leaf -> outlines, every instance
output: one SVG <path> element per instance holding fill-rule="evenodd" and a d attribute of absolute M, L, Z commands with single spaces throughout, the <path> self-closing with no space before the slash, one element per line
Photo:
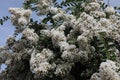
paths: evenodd
<path fill-rule="evenodd" d="M 0 24 L 3 25 L 3 21 L 4 20 L 0 19 Z"/>
<path fill-rule="evenodd" d="M 49 18 L 45 18 L 41 21 L 46 24 L 51 18 L 47 17 Z"/>

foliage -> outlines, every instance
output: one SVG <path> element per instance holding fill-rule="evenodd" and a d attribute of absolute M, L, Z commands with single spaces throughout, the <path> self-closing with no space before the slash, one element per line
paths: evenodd
<path fill-rule="evenodd" d="M 100 37 L 94 37 L 94 42 L 93 40 L 92 44 L 96 49 L 97 54 L 99 54 L 99 56 L 101 59 L 101 61 L 108 60 L 113 60 L 114 61 L 116 56 L 115 55 L 116 48 L 115 45 L 114 40 L 106 37 L 106 33 L 104 32 L 100 32 L 99 35 L 100 33 Z"/>
<path fill-rule="evenodd" d="M 6 16 L 1 19 L 0 20 L 0 25 L 3 25 L 4 22 L 10 19 L 8 18 L 10 17 Z"/>

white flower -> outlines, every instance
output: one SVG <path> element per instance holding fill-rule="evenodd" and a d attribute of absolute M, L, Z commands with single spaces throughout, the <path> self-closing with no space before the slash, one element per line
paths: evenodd
<path fill-rule="evenodd" d="M 96 18 L 102 18 L 106 16 L 107 15 L 103 12 L 99 11 L 91 11 L 90 14 L 91 15 L 95 17 Z"/>
<path fill-rule="evenodd" d="M 27 25 L 28 21 L 23 17 L 22 17 L 18 19 L 18 24 L 21 25 Z"/>
<path fill-rule="evenodd" d="M 119 69 L 116 65 L 116 63 L 110 60 L 105 61 L 107 62 L 103 62 L 100 64 L 99 73 L 94 73 L 91 78 L 90 80 L 120 80 L 120 76 L 117 71 Z"/>
<path fill-rule="evenodd" d="M 106 28 L 110 26 L 111 26 L 111 24 L 109 20 L 110 19 L 102 18 L 101 18 L 99 22 L 100 23 L 102 27 L 106 27 Z"/>
<path fill-rule="evenodd" d="M 42 6 L 50 6 L 51 5 L 53 1 L 51 0 L 38 0 L 38 3 Z"/>
<path fill-rule="evenodd" d="M 64 13 L 59 13 L 52 17 L 53 19 L 53 20 L 59 21 L 57 20 L 61 20 L 59 19 L 62 18 L 64 16 L 65 18 Z"/>
<path fill-rule="evenodd" d="M 14 44 L 16 40 L 15 41 L 15 37 L 11 36 L 9 36 L 7 40 L 7 45 L 11 46 L 12 45 Z"/>
<path fill-rule="evenodd" d="M 66 30 L 65 29 L 65 26 L 64 25 L 60 25 L 57 29 L 57 30 L 62 31 Z"/>
<path fill-rule="evenodd" d="M 114 14 L 115 13 L 115 9 L 111 6 L 108 6 L 105 10 L 106 13 L 110 14 Z"/>
<path fill-rule="evenodd" d="M 66 42 L 59 42 L 60 50 L 61 52 L 67 50 L 67 47 L 70 45 Z"/>
<path fill-rule="evenodd" d="M 38 14 L 39 15 L 47 14 L 50 10 L 49 11 L 51 4 L 52 6 L 53 0 L 38 0 L 37 8 L 40 10 Z"/>
<path fill-rule="evenodd" d="M 96 2 L 92 2 L 88 5 L 90 6 L 92 11 L 95 11 L 100 9 L 100 4 Z"/>
<path fill-rule="evenodd" d="M 96 11 L 100 9 L 100 4 L 96 2 L 92 2 L 90 3 L 86 6 L 84 7 L 86 12 L 92 11 Z"/>
<path fill-rule="evenodd" d="M 32 12 L 31 10 L 26 10 L 23 12 L 23 16 L 26 18 L 29 18 Z"/>
<path fill-rule="evenodd" d="M 12 14 L 10 19 L 11 19 L 12 24 L 16 26 L 17 31 L 15 32 L 21 32 L 25 26 L 27 23 L 28 25 L 29 19 L 30 21 L 31 10 L 26 9 L 28 10 L 26 10 L 22 8 L 9 8 L 9 12 Z M 19 25 L 19 29 L 18 27 Z"/>
<path fill-rule="evenodd" d="M 94 73 L 91 77 L 91 79 L 89 80 L 102 80 L 99 73 Z"/>
<path fill-rule="evenodd" d="M 85 11 L 87 12 L 91 10 L 91 7 L 89 6 L 85 6 Z"/>
<path fill-rule="evenodd" d="M 45 56 L 46 60 L 48 61 L 54 58 L 54 55 L 52 51 L 48 49 L 43 49 L 41 53 L 41 54 Z"/>
<path fill-rule="evenodd" d="M 63 13 L 62 9 L 55 7 L 49 7 L 49 9 L 50 13 L 55 14 L 59 13 Z"/>
<path fill-rule="evenodd" d="M 51 31 L 52 38 L 52 42 L 54 46 L 59 46 L 59 43 L 62 42 L 66 42 L 66 38 L 63 31 L 60 31 L 53 29 Z"/>
<path fill-rule="evenodd" d="M 47 75 L 49 73 L 49 69 L 50 70 L 54 69 L 56 65 L 54 63 L 52 64 L 49 63 L 49 59 L 50 60 L 54 58 L 53 52 L 48 49 L 44 49 L 40 52 L 42 53 L 37 53 L 37 55 L 34 51 L 31 55 L 30 64 L 30 68 L 33 73 L 35 73 L 35 76 L 39 77 L 39 76 L 43 77 Z"/>
<path fill-rule="evenodd" d="M 26 28 L 22 33 L 22 37 L 24 37 L 29 41 L 32 43 L 36 43 L 37 42 L 39 38 L 37 34 L 33 32 L 35 31 L 34 30 L 29 28 Z"/>
<path fill-rule="evenodd" d="M 56 7 L 50 7 L 50 13 L 54 14 L 58 13 L 58 8 Z"/>
<path fill-rule="evenodd" d="M 88 42 L 87 37 L 82 36 L 78 36 L 77 40 L 78 42 L 79 48 L 84 51 L 84 49 L 85 51 L 88 45 Z"/>
<path fill-rule="evenodd" d="M 51 33 L 50 30 L 43 30 L 39 31 L 42 32 L 40 33 L 48 37 L 51 37 Z"/>
<path fill-rule="evenodd" d="M 41 62 L 43 63 L 39 63 L 36 67 L 34 63 L 33 66 L 34 64 L 33 69 L 31 65 L 31 69 L 34 74 L 42 77 L 47 75 L 49 71 L 50 69 L 51 71 L 52 65 L 47 62 Z"/>
<path fill-rule="evenodd" d="M 56 76 L 64 77 L 64 76 L 68 75 L 71 70 L 73 63 L 63 63 L 65 64 L 61 64 L 57 65 L 57 67 L 54 73 Z"/>
<path fill-rule="evenodd" d="M 48 74 L 49 70 L 51 70 L 52 66 L 47 62 L 42 62 L 41 64 L 40 62 L 38 69 L 38 73 L 40 76 L 44 76 L 44 75 Z"/>
<path fill-rule="evenodd" d="M 90 17 L 93 17 L 87 14 L 88 13 L 83 12 L 80 16 L 81 19 L 82 17 L 82 20 L 86 20 Z"/>
<path fill-rule="evenodd" d="M 78 62 L 80 59 L 80 55 L 82 55 L 78 53 L 78 48 L 77 50 L 75 45 L 71 45 L 67 46 L 67 47 L 65 51 L 64 50 L 61 56 L 63 60 L 65 60 L 69 62 Z"/>
<path fill-rule="evenodd" d="M 107 79 L 114 80 L 120 80 L 120 76 L 118 75 L 115 69 L 116 69 L 115 63 L 111 61 L 108 60 L 107 62 L 102 62 L 100 66 L 100 71 L 101 79 L 104 80 L 109 80 Z"/>

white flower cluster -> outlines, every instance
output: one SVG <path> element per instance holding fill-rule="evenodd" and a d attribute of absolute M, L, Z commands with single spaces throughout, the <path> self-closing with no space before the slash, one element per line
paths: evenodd
<path fill-rule="evenodd" d="M 90 3 L 85 7 L 85 11 L 96 11 L 100 9 L 100 4 L 96 2 L 92 2 Z"/>
<path fill-rule="evenodd" d="M 116 63 L 110 60 L 105 61 L 107 62 L 102 62 L 100 65 L 99 73 L 94 73 L 91 78 L 90 80 L 120 80 L 120 76 L 118 70 L 120 67 L 117 66 Z"/>
<path fill-rule="evenodd" d="M 72 68 L 73 64 L 71 63 L 65 63 L 61 64 L 58 64 L 54 73 L 55 73 L 55 75 L 62 77 L 66 76 L 67 75 L 68 75 Z"/>
<path fill-rule="evenodd" d="M 86 6 L 84 6 L 86 12 L 83 12 L 80 16 L 80 17 L 76 19 L 76 17 L 72 15 L 67 14 L 63 11 L 60 9 L 56 9 L 58 8 L 52 7 L 50 9 L 51 2 L 47 4 L 43 5 L 40 6 L 41 10 L 42 10 L 46 10 L 42 12 L 52 11 L 51 12 L 52 14 L 56 14 L 52 17 L 54 19 L 52 20 L 58 21 L 62 19 L 64 21 L 62 25 L 58 26 L 56 29 L 46 30 L 41 30 L 41 34 L 42 33 L 47 36 L 48 34 L 48 37 L 51 37 L 53 46 L 55 48 L 60 48 L 60 57 L 66 62 L 63 64 L 56 64 L 56 69 L 54 73 L 55 75 L 64 76 L 70 72 L 71 68 L 74 65 L 69 65 L 68 67 L 68 63 L 73 62 L 71 63 L 79 62 L 83 63 L 88 61 L 92 56 L 92 53 L 93 55 L 95 50 L 94 47 L 90 45 L 91 39 L 93 39 L 94 36 L 99 36 L 100 31 L 101 32 L 105 32 L 107 34 L 106 36 L 114 39 L 118 41 L 119 41 L 119 25 L 120 23 L 118 15 L 116 15 L 112 9 L 107 11 L 107 8 L 103 10 L 103 9 L 99 8 L 101 7 L 101 4 L 99 4 L 103 1 L 99 2 L 97 0 L 93 0 L 95 1 L 88 3 L 88 5 Z M 76 39 L 78 46 L 77 48 L 75 44 L 70 44 L 69 45 L 68 40 L 74 37 L 75 35 L 76 37 L 75 41 Z M 66 32 L 64 31 L 68 28 L 72 28 L 71 29 L 67 35 L 65 35 Z M 49 68 L 44 70 L 45 74 L 47 74 L 49 70 Z M 110 14 L 109 15 L 109 18 L 106 18 L 106 13 Z M 43 62 L 43 60 L 45 60 L 45 61 L 47 60 L 42 58 L 44 58 L 40 53 Z M 47 6 L 43 9 L 42 9 L 44 5 L 45 6 Z M 81 34 L 76 35 L 76 32 Z M 41 61 L 42 60 L 40 58 L 39 61 Z M 40 5 L 42 3 L 41 1 Z M 37 70 L 38 71 L 42 69 Z M 48 64 L 50 65 L 49 62 Z M 88 13 L 89 11 L 89 15 Z M 35 63 L 34 61 L 33 63 Z M 97 19 L 98 18 L 100 19 Z M 41 64 L 42 62 L 40 63 Z M 111 78 L 112 80 L 112 77 Z"/>
<path fill-rule="evenodd" d="M 17 29 L 19 30 L 23 29 L 25 25 L 27 25 L 30 19 L 31 11 L 32 10 L 26 10 L 22 8 L 9 8 L 9 12 L 13 15 L 11 15 L 11 20 L 12 24 L 16 26 Z M 19 32 L 20 31 L 18 31 L 18 32 Z"/>
<path fill-rule="evenodd" d="M 84 12 L 80 15 L 80 19 L 79 17 L 74 23 L 74 26 L 72 26 L 74 30 L 75 33 L 76 31 L 82 33 L 82 35 L 86 36 L 85 35 L 87 36 L 85 37 L 90 37 L 85 34 L 89 32 L 89 34 L 91 30 L 92 32 L 91 28 L 92 30 L 94 26 L 95 28 L 96 21 L 93 16 L 91 16 L 88 14 Z"/>
<path fill-rule="evenodd" d="M 115 9 L 111 6 L 108 6 L 105 10 L 106 13 L 110 14 L 114 14 L 115 13 Z"/>
<path fill-rule="evenodd" d="M 0 46 L 0 67 L 2 63 L 6 63 L 5 64 L 9 63 L 9 62 L 11 59 L 11 53 L 6 49 L 8 48 L 1 48 Z"/>
<path fill-rule="evenodd" d="M 67 63 L 69 62 L 63 63 L 65 62 L 59 63 L 49 63 L 49 61 L 50 61 L 55 58 L 53 57 L 55 56 L 52 51 L 51 51 L 48 49 L 43 49 L 41 53 L 36 53 L 36 55 L 34 51 L 31 55 L 30 64 L 30 68 L 33 73 L 35 73 L 35 77 L 42 77 L 47 76 L 48 72 L 53 70 L 54 72 L 53 73 L 57 76 L 63 77 L 67 75 L 68 75 L 71 70 L 73 65 L 75 64 L 71 63 Z"/>
<path fill-rule="evenodd" d="M 59 13 L 63 13 L 65 12 L 60 9 L 61 8 L 53 7 L 53 0 L 38 0 L 38 2 L 37 7 L 39 11 L 38 15 L 43 15 L 49 13 L 55 14 Z"/>
<path fill-rule="evenodd" d="M 62 9 L 54 7 L 52 5 L 53 0 L 37 0 L 38 2 L 37 9 L 38 7 L 39 13 L 39 14 L 43 14 L 52 13 L 53 15 L 52 19 L 57 22 L 57 21 L 62 20 L 63 22 L 61 25 L 56 28 L 40 30 L 41 34 L 46 35 L 44 36 L 50 37 L 51 41 L 51 42 L 53 46 L 45 46 L 50 44 L 43 45 L 41 47 L 41 44 L 37 44 L 39 37 L 34 31 L 25 25 L 28 24 L 31 12 L 30 10 L 26 10 L 19 8 L 10 8 L 10 11 L 12 15 L 11 18 L 13 25 L 15 25 L 18 30 L 18 32 L 22 32 L 22 36 L 20 40 L 16 41 L 14 37 L 12 37 L 8 38 L 7 43 L 10 49 L 11 50 L 16 53 L 15 56 L 19 57 L 24 60 L 22 61 L 21 59 L 21 64 L 22 62 L 24 67 L 25 66 L 24 61 L 25 59 L 26 61 L 26 56 L 31 58 L 30 59 L 30 69 L 34 74 L 34 78 L 41 78 L 48 76 L 50 77 L 49 73 L 53 76 L 63 78 L 63 79 L 67 76 L 71 75 L 76 78 L 75 74 L 70 74 L 71 70 L 77 66 L 78 67 L 77 63 L 80 63 L 80 65 L 84 64 L 86 65 L 88 60 L 89 64 L 88 65 L 93 62 L 89 62 L 94 56 L 92 55 L 96 54 L 95 52 L 95 48 L 91 45 L 91 41 L 94 36 L 100 37 L 99 33 L 101 32 L 105 32 L 106 34 L 104 37 L 112 38 L 120 43 L 120 15 L 118 12 L 116 15 L 114 8 L 110 6 L 109 6 L 105 9 L 101 8 L 101 6 L 102 0 L 89 0 L 92 1 L 87 4 L 82 4 L 82 8 L 83 7 L 85 11 L 80 14 L 80 17 L 76 18 L 74 15 L 70 15 L 62 10 Z M 90 80 L 120 80 L 120 76 L 118 71 L 117 73 L 118 68 L 115 63 L 109 60 L 105 61 L 107 62 L 102 62 L 100 66 L 99 73 L 97 73 L 93 74 Z M 0 56 L 1 61 L 0 63 L 5 62 L 6 58 Z M 32 48 L 37 48 L 29 53 L 33 54 L 24 54 L 29 52 L 30 50 Z M 43 49 L 40 53 L 39 47 L 40 47 L 44 48 Z M 74 39 L 72 44 L 71 42 L 70 44 L 70 39 Z M 84 69 L 81 73 L 81 75 L 84 75 Z M 16 59 L 16 61 L 20 61 L 20 59 Z M 17 53 L 22 53 L 18 55 Z M 67 78 L 65 78 L 69 80 L 71 79 Z M 89 74 L 88 72 L 88 76 L 90 76 Z M 92 73 L 92 68 L 91 71 Z"/>
<path fill-rule="evenodd" d="M 7 40 L 7 45 L 10 46 L 11 46 L 16 42 L 15 37 L 11 36 L 9 36 Z"/>
<path fill-rule="evenodd" d="M 23 38 L 27 38 L 25 39 L 32 43 L 36 43 L 38 41 L 39 37 L 34 31 L 33 29 L 27 28 L 23 30 L 22 35 Z"/>
<path fill-rule="evenodd" d="M 56 30 L 54 29 L 51 30 L 51 34 L 52 36 L 51 37 L 52 37 L 52 43 L 53 43 L 54 47 L 59 47 L 60 48 L 60 50 L 62 52 L 61 56 L 63 60 L 67 60 L 68 62 L 71 62 L 72 61 L 72 62 L 78 62 L 80 59 L 81 58 L 83 57 L 86 58 L 85 60 L 87 61 L 88 60 L 88 55 L 87 55 L 87 52 L 90 53 L 90 49 L 89 49 L 89 46 L 87 42 L 84 42 L 84 39 L 83 42 L 82 41 L 80 41 L 80 39 L 78 39 L 78 43 L 80 45 L 79 48 L 82 47 L 80 50 L 82 50 L 79 52 L 79 50 L 76 47 L 75 45 L 71 45 L 69 43 L 67 43 L 67 39 L 66 36 L 64 35 L 64 31 L 59 31 L 58 28 Z M 82 43 L 80 44 L 80 42 Z M 84 44 L 82 44 L 84 42 Z M 84 56 L 82 56 L 83 54 Z M 84 46 L 84 45 L 86 45 Z M 81 38 L 82 39 L 82 38 Z M 82 45 L 83 45 L 83 46 Z M 85 52 L 86 51 L 86 52 Z"/>
<path fill-rule="evenodd" d="M 7 58 L 4 56 L 4 52 L 3 54 L 1 50 L 0 52 L 0 65 L 5 62 Z"/>
<path fill-rule="evenodd" d="M 12 24 L 17 27 L 16 28 L 14 35 L 15 34 L 22 32 L 26 27 L 26 25 L 29 23 L 31 12 L 32 14 L 31 10 L 27 9 L 29 10 L 26 10 L 22 8 L 9 8 L 9 12 L 12 14 L 10 19 L 11 19 Z"/>
<path fill-rule="evenodd" d="M 42 32 L 40 33 L 48 37 L 51 37 L 51 33 L 50 30 L 43 30 L 39 31 Z"/>
<path fill-rule="evenodd" d="M 58 20 L 63 19 L 64 21 L 68 21 L 76 19 L 76 17 L 72 15 L 69 15 L 61 11 L 61 12 L 53 16 L 53 20 L 60 21 Z"/>
<path fill-rule="evenodd" d="M 51 30 L 52 42 L 54 46 L 59 46 L 60 42 L 66 42 L 67 39 L 66 38 L 63 31 L 60 31 L 58 30 L 53 29 Z"/>
<path fill-rule="evenodd" d="M 50 5 L 52 5 L 52 2 L 54 1 L 50 0 L 38 0 L 37 8 L 41 11 L 39 11 L 40 16 L 41 14 L 45 14 L 48 13 Z"/>
<path fill-rule="evenodd" d="M 55 65 L 54 64 L 50 64 L 49 61 L 54 58 L 54 56 L 53 52 L 48 49 L 43 49 L 41 53 L 37 53 L 33 52 L 31 55 L 30 64 L 30 68 L 33 73 L 35 73 L 35 76 L 39 77 L 39 76 L 43 77 L 41 76 L 46 76 L 49 72 L 50 70 L 54 69 Z"/>
<path fill-rule="evenodd" d="M 105 32 L 107 37 L 113 38 L 115 40 L 119 42 L 120 42 L 120 38 L 119 35 L 120 37 L 119 33 L 120 33 L 119 29 L 120 27 L 119 28 L 120 22 L 119 17 L 119 13 L 115 14 L 114 11 L 109 14 L 109 18 L 105 18 L 106 16 L 106 11 L 103 10 L 93 11 L 90 10 L 90 14 L 88 14 L 85 12 L 84 11 L 76 21 L 73 17 L 72 19 L 74 20 L 69 21 L 69 22 L 73 23 L 69 25 L 72 26 L 73 30 L 72 31 L 71 29 L 72 33 L 70 31 L 69 38 L 71 34 L 72 36 L 76 31 L 83 34 L 80 34 L 84 36 L 85 36 L 89 39 L 93 37 L 94 36 L 99 36 L 100 31 L 101 32 Z M 94 2 L 95 3 L 99 4 L 100 3 Z M 98 18 L 100 19 L 95 19 Z M 109 13 L 108 11 L 107 13 Z"/>
<path fill-rule="evenodd" d="M 72 62 L 76 62 L 80 60 L 80 54 L 78 52 L 78 48 L 77 50 L 75 45 L 68 45 L 66 50 L 64 51 L 63 52 L 61 56 L 63 59 L 63 60 L 67 60 L 69 63 L 69 61 Z"/>
<path fill-rule="evenodd" d="M 100 18 L 98 17 L 102 18 L 103 16 L 103 18 L 107 16 L 106 15 L 104 12 L 98 11 L 91 11 L 90 14 L 91 15 L 95 17 L 96 18 Z"/>
<path fill-rule="evenodd" d="M 60 9 L 61 8 L 54 7 L 49 7 L 49 12 L 53 14 L 62 13 L 63 13 L 65 12 Z"/>

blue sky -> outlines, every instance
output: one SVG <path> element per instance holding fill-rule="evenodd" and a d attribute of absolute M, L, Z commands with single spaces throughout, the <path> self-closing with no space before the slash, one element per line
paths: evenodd
<path fill-rule="evenodd" d="M 110 0 L 110 5 L 115 6 L 120 6 L 120 0 Z M 109 0 L 104 0 L 106 2 Z"/>
<path fill-rule="evenodd" d="M 0 18 L 2 18 L 4 16 L 10 16 L 10 13 L 8 11 L 9 7 L 21 7 L 22 5 L 23 0 L 1 0 L 0 3 Z M 11 23 L 9 19 L 7 22 L 5 22 L 3 26 L 0 26 L 0 46 L 1 46 L 5 45 L 6 39 L 8 36 L 13 34 L 14 28 Z"/>

